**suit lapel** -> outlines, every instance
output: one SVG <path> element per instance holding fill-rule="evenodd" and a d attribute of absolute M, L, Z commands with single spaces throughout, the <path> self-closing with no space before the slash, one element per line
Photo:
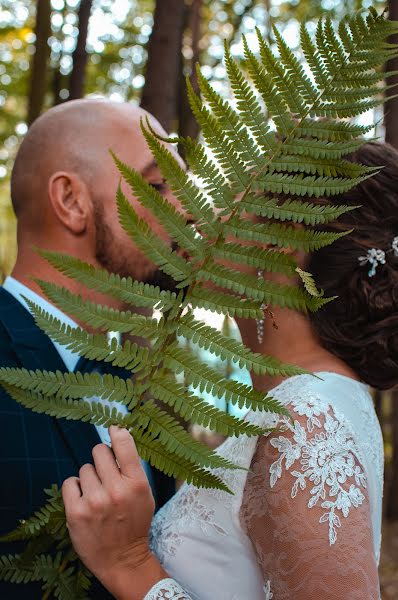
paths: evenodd
<path fill-rule="evenodd" d="M 38 328 L 32 316 L 12 295 L 0 287 L 0 320 L 8 333 L 15 353 L 18 357 L 22 367 L 33 370 L 37 369 L 53 371 L 58 370 L 65 372 L 66 368 L 55 347 L 48 336 Z M 92 447 L 101 441 L 94 426 L 78 421 L 68 421 L 64 419 L 54 419 L 54 424 L 63 438 L 66 445 L 73 456 L 76 466 L 80 467 L 83 463 L 92 461 Z"/>

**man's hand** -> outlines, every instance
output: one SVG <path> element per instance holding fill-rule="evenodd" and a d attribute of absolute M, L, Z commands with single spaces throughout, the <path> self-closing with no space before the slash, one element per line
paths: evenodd
<path fill-rule="evenodd" d="M 111 426 L 110 431 L 113 451 L 104 444 L 97 445 L 93 450 L 94 466 L 87 464 L 80 469 L 79 478 L 69 478 L 63 483 L 62 491 L 70 537 L 77 553 L 88 568 L 117 599 L 140 600 L 156 581 L 166 576 L 159 563 L 149 550 L 148 535 L 155 505 L 151 490 L 133 440 L 128 431 Z"/>

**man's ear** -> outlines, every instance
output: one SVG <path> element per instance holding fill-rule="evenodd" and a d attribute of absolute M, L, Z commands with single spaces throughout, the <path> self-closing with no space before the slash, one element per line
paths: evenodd
<path fill-rule="evenodd" d="M 77 174 L 59 171 L 50 176 L 48 187 L 49 199 L 54 213 L 60 222 L 72 233 L 76 235 L 83 234 L 88 225 L 91 208 L 90 194 L 87 186 Z"/>

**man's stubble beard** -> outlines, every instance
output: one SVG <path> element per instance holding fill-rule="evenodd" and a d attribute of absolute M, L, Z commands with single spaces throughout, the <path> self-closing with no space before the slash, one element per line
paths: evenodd
<path fill-rule="evenodd" d="M 132 248 L 131 251 L 117 239 L 106 221 L 103 206 L 98 200 L 94 205 L 95 231 L 95 256 L 99 264 L 109 272 L 117 274 L 122 277 L 129 277 L 159 287 L 163 290 L 176 291 L 176 285 L 174 280 L 149 262 L 146 258 L 142 257 L 141 262 Z"/>

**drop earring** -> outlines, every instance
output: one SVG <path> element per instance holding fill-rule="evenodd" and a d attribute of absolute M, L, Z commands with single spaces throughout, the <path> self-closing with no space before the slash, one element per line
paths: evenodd
<path fill-rule="evenodd" d="M 256 319 L 256 324 L 257 340 L 260 345 L 263 343 L 264 335 L 264 317 L 260 318 L 262 319 Z M 264 271 L 258 268 L 257 275 L 258 280 L 262 280 L 264 276 Z M 264 310 L 266 306 L 265 304 L 262 304 L 260 309 Z"/>

